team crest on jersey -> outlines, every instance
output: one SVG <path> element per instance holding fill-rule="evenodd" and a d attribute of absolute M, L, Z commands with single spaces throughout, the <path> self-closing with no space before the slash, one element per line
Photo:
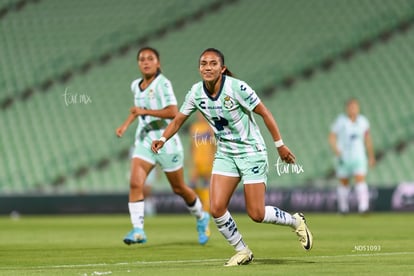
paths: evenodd
<path fill-rule="evenodd" d="M 228 109 L 232 108 L 234 105 L 234 103 L 230 96 L 227 95 L 224 99 L 224 107 Z"/>
<path fill-rule="evenodd" d="M 154 99 L 154 90 L 152 89 L 150 89 L 148 93 L 148 97 L 151 99 Z"/>

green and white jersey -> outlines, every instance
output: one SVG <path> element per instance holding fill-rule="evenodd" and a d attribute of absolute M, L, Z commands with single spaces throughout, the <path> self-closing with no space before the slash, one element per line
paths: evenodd
<path fill-rule="evenodd" d="M 331 132 L 335 133 L 337 137 L 337 146 L 341 154 L 341 158 L 348 160 L 366 160 L 365 138 L 370 129 L 370 125 L 368 119 L 363 115 L 359 114 L 354 122 L 345 114 L 340 114 L 335 121 L 331 127 Z"/>
<path fill-rule="evenodd" d="M 159 110 L 171 105 L 177 105 L 177 101 L 170 81 L 163 75 L 159 74 L 145 90 L 141 90 L 139 86 L 143 78 L 141 78 L 134 80 L 131 85 L 131 90 L 134 95 L 134 102 L 135 106 L 142 108 L 154 110 Z M 143 146 L 147 148 L 151 148 L 152 141 L 159 139 L 162 135 L 166 126 L 170 123 L 171 119 L 164 119 L 151 116 L 145 115 L 138 117 L 138 125 L 135 137 L 135 146 Z M 183 150 L 181 142 L 178 135 L 174 135 L 164 146 L 161 152 L 172 153 Z"/>
<path fill-rule="evenodd" d="M 217 151 L 229 155 L 252 155 L 266 151 L 265 143 L 259 128 L 254 119 L 252 110 L 261 102 L 254 90 L 244 82 L 235 78 L 223 75 L 220 91 L 214 99 L 210 96 L 202 81 L 195 84 L 193 86 L 186 96 L 185 100 L 179 111 L 188 116 L 197 109 L 202 113 L 214 130 L 217 143 Z"/>

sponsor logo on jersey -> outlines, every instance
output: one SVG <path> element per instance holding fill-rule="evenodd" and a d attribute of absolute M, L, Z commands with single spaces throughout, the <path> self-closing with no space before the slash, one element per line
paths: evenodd
<path fill-rule="evenodd" d="M 204 109 L 213 110 L 218 110 L 222 109 L 222 106 L 206 106 L 206 102 L 203 100 L 204 101 L 200 101 L 199 104 L 198 104 L 201 109 L 206 110 Z"/>
<path fill-rule="evenodd" d="M 252 91 L 247 98 L 246 96 L 245 100 L 244 98 L 245 101 L 249 100 L 249 104 L 251 105 L 255 103 L 258 99 L 257 95 L 256 97 L 255 95 Z"/>

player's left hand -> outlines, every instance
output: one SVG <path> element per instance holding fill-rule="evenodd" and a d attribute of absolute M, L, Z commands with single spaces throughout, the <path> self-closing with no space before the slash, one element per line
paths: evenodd
<path fill-rule="evenodd" d="M 158 150 L 162 148 L 164 144 L 164 142 L 160 140 L 154 140 L 152 143 L 151 148 L 154 153 L 158 153 Z"/>
<path fill-rule="evenodd" d="M 295 156 L 286 145 L 280 146 L 282 147 L 277 148 L 279 155 L 283 161 L 289 164 L 294 163 L 295 163 L 296 158 Z"/>
<path fill-rule="evenodd" d="M 135 116 L 145 115 L 145 109 L 138 107 L 135 106 L 130 108 L 130 113 L 134 115 Z"/>

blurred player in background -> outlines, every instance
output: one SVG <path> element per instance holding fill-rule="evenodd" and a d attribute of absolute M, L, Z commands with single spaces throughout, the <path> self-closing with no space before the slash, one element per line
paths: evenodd
<path fill-rule="evenodd" d="M 284 145 L 276 122 L 273 116 L 256 94 L 246 83 L 233 77 L 225 65 L 223 53 L 214 48 L 209 48 L 202 52 L 199 61 L 199 70 L 202 80 L 194 85 L 188 93 L 179 112 L 165 130 L 162 137 L 152 143 L 153 152 L 158 152 L 180 128 L 189 116 L 198 109 L 207 120 L 214 130 L 217 141 L 217 151 L 214 161 L 210 186 L 210 210 L 217 228 L 237 253 L 226 262 L 224 266 L 235 266 L 250 263 L 253 259 L 253 254 L 244 241 L 231 214 L 228 210 L 228 205 L 235 190 L 241 180 L 243 181 L 246 210 L 252 220 L 259 223 L 266 223 L 289 226 L 296 232 L 303 247 L 309 251 L 312 247 L 312 235 L 307 227 L 303 214 L 296 213 L 292 215 L 274 206 L 265 205 L 265 195 L 268 167 L 266 144 L 254 119 L 253 112 L 262 117 L 267 128 L 275 142 L 275 146 L 282 160 L 288 163 L 295 163 L 295 157 L 288 147 Z"/>
<path fill-rule="evenodd" d="M 349 182 L 353 177 L 355 180 L 355 187 L 358 203 L 358 210 L 361 214 L 369 211 L 369 190 L 365 179 L 366 177 L 368 166 L 375 166 L 375 158 L 370 130 L 369 122 L 366 117 L 360 114 L 360 107 L 358 101 L 353 98 L 346 102 L 346 114 L 340 114 L 331 127 L 331 131 L 329 135 L 329 144 L 336 157 L 336 174 L 340 182 L 337 189 L 338 205 L 338 211 L 344 214 L 349 212 L 349 195 L 350 191 Z"/>
<path fill-rule="evenodd" d="M 165 128 L 178 111 L 176 100 L 171 83 L 162 73 L 158 51 L 148 46 L 139 50 L 137 56 L 137 63 L 142 76 L 132 82 L 131 87 L 134 97 L 135 106 L 130 109 L 130 114 L 123 124 L 116 129 L 116 136 L 121 137 L 134 120 L 138 118 L 138 125 L 135 137 L 135 146 L 132 158 L 130 182 L 129 202 L 128 207 L 133 228 L 125 237 L 123 241 L 127 244 L 144 243 L 147 239 L 144 229 L 144 185 L 148 175 L 154 167 L 158 163 L 165 173 L 174 193 L 182 197 L 192 215 L 196 216 L 199 244 L 205 244 L 209 238 L 209 214 L 203 210 L 202 203 L 194 191 L 185 184 L 183 170 L 183 148 L 178 135 L 173 136 L 160 153 L 154 154 L 151 149 L 151 142 L 160 137 Z"/>
<path fill-rule="evenodd" d="M 201 200 L 205 211 L 209 211 L 209 185 L 211 176 L 212 166 L 216 149 L 216 143 L 213 130 L 200 112 L 197 112 L 197 120 L 191 124 L 190 128 L 191 142 L 191 151 L 192 157 L 190 186 L 195 189 L 195 191 Z"/>

